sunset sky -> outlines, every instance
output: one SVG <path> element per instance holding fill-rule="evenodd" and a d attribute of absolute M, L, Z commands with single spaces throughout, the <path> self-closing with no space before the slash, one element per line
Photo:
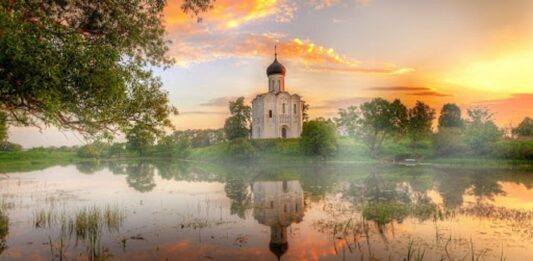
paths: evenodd
<path fill-rule="evenodd" d="M 287 67 L 286 85 L 288 91 L 300 94 L 311 105 L 310 117 L 334 117 L 338 108 L 359 104 L 374 97 L 399 98 L 410 107 L 417 100 L 423 100 L 439 111 L 444 103 L 455 102 L 465 109 L 474 105 L 486 106 L 496 112 L 495 119 L 500 126 L 515 125 L 526 115 L 533 116 L 533 0 L 454 0 L 438 1 L 416 0 L 317 0 L 255 1 L 217 0 L 212 10 L 204 14 L 200 23 L 194 18 L 182 13 L 180 1 L 170 0 L 165 12 L 168 39 L 172 41 L 169 54 L 177 60 L 175 66 L 165 70 L 155 69 L 156 74 L 161 77 L 172 104 L 180 110 L 180 115 L 172 118 L 177 129 L 200 128 L 220 128 L 228 114 L 227 101 L 243 95 L 249 103 L 256 94 L 267 91 L 266 67 L 272 62 L 274 45 L 278 45 L 279 60 Z M 78 144 L 82 142 L 79 135 L 48 128 L 40 132 L 35 128 L 10 128 L 10 141 L 21 144 L 25 147 Z"/>

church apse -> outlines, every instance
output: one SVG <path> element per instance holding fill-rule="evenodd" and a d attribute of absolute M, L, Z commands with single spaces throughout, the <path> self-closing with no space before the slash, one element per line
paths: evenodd
<path fill-rule="evenodd" d="M 304 202 L 304 196 L 302 188 L 299 181 L 263 181 L 259 182 L 254 182 L 252 186 L 253 200 L 254 209 L 253 214 L 254 218 L 261 224 L 270 227 L 270 239 L 269 248 L 275 254 L 278 259 L 287 251 L 289 246 L 287 230 L 291 224 L 301 222 L 303 218 L 305 209 Z"/>

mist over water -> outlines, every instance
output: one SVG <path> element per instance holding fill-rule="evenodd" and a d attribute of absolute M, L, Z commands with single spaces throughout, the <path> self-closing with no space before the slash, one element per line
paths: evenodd
<path fill-rule="evenodd" d="M 128 162 L 90 162 L 8 174 L 0 176 L 0 260 L 103 260 L 210 260 L 396 260 L 423 255 L 426 260 L 476 258 L 483 260 L 533 260 L 533 200 L 533 174 L 526 170 L 469 169 L 424 166 L 409 167 L 375 164 L 337 163 L 279 165 L 241 164 L 218 164 L 153 161 L 132 161 Z"/>

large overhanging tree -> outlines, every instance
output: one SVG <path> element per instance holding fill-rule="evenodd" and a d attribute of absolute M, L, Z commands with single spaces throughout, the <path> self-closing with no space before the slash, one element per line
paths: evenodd
<path fill-rule="evenodd" d="M 165 32 L 162 20 L 162 13 L 166 0 L 129 0 L 107 1 L 81 0 L 0 0 L 0 113 L 4 112 L 10 125 L 36 126 L 53 125 L 62 129 L 75 130 L 89 136 L 125 131 L 138 124 L 143 124 L 155 132 L 172 125 L 168 117 L 178 111 L 168 104 L 167 93 L 161 89 L 162 84 L 159 78 L 154 76 L 149 68 L 153 66 L 169 66 L 173 62 L 167 55 L 167 43 L 164 37 Z M 212 0 L 185 0 L 182 9 L 195 15 L 210 8 Z"/>

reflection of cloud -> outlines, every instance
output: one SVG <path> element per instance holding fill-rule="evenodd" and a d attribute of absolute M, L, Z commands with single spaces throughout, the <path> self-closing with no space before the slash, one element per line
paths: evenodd
<path fill-rule="evenodd" d="M 219 107 L 228 106 L 229 102 L 237 99 L 237 97 L 231 97 L 227 96 L 225 97 L 221 97 L 212 99 L 204 103 L 200 104 L 200 106 L 206 106 Z"/>

